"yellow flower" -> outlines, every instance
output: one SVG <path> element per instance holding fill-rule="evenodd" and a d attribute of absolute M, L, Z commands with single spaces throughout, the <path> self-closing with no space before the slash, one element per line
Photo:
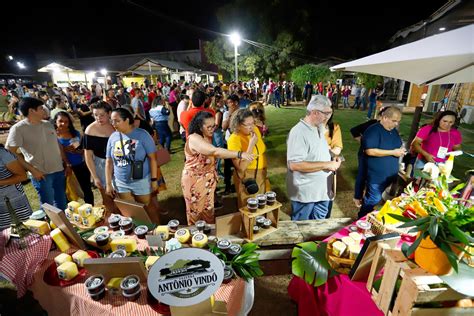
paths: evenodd
<path fill-rule="evenodd" d="M 418 200 L 414 200 L 412 203 L 413 207 L 414 207 L 417 214 L 418 215 L 422 217 L 425 217 L 429 215 L 425 208 L 424 208 Z"/>
<path fill-rule="evenodd" d="M 437 198 L 433 198 L 434 205 L 435 205 L 437 210 L 441 213 L 445 213 L 448 210 L 446 206 Z"/>

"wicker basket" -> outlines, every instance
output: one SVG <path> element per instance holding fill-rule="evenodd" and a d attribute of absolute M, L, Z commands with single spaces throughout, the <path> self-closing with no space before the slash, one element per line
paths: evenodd
<path fill-rule="evenodd" d="M 417 234 L 415 233 L 409 233 L 407 232 L 411 229 L 409 228 L 397 228 L 403 223 L 389 224 L 384 224 L 377 219 L 376 217 L 376 213 L 372 212 L 367 215 L 367 221 L 372 224 L 371 225 L 371 231 L 376 235 L 381 235 L 395 232 L 401 235 L 411 235 L 415 236 Z"/>
<path fill-rule="evenodd" d="M 350 271 L 355 261 L 354 259 L 349 259 L 348 256 L 348 252 L 347 250 L 343 256 L 344 257 L 338 257 L 333 255 L 333 251 L 332 244 L 338 239 L 332 239 L 328 242 L 327 247 L 327 249 L 326 256 L 329 264 L 333 269 L 342 274 L 349 274 Z"/>

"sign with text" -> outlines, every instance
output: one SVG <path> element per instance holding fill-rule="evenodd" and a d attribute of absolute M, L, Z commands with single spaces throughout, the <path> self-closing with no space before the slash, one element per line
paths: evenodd
<path fill-rule="evenodd" d="M 166 254 L 159 259 L 152 267 L 148 276 L 148 287 L 151 293 L 158 301 L 171 306 L 188 306 L 196 304 L 208 299 L 215 293 L 222 283 L 224 270 L 222 262 L 212 253 L 206 250 L 195 248 L 182 248 Z"/>

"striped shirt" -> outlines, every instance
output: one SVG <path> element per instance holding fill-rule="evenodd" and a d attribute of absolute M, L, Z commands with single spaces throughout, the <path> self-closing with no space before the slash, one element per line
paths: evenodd
<path fill-rule="evenodd" d="M 11 223 L 11 219 L 5 202 L 4 197 L 8 197 L 12 206 L 16 213 L 20 221 L 27 220 L 32 213 L 31 207 L 25 194 L 21 183 L 10 185 L 0 185 L 0 230 L 2 230 L 9 227 Z M 13 176 L 13 173 L 8 170 L 7 165 L 16 160 L 16 157 L 2 146 L 0 149 L 0 180 L 4 180 Z"/>

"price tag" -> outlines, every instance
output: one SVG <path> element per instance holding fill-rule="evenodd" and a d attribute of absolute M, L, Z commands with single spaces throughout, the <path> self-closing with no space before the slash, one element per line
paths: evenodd
<path fill-rule="evenodd" d="M 437 157 L 443 159 L 445 158 L 448 151 L 448 149 L 449 148 L 445 147 L 440 146 L 438 150 Z"/>

